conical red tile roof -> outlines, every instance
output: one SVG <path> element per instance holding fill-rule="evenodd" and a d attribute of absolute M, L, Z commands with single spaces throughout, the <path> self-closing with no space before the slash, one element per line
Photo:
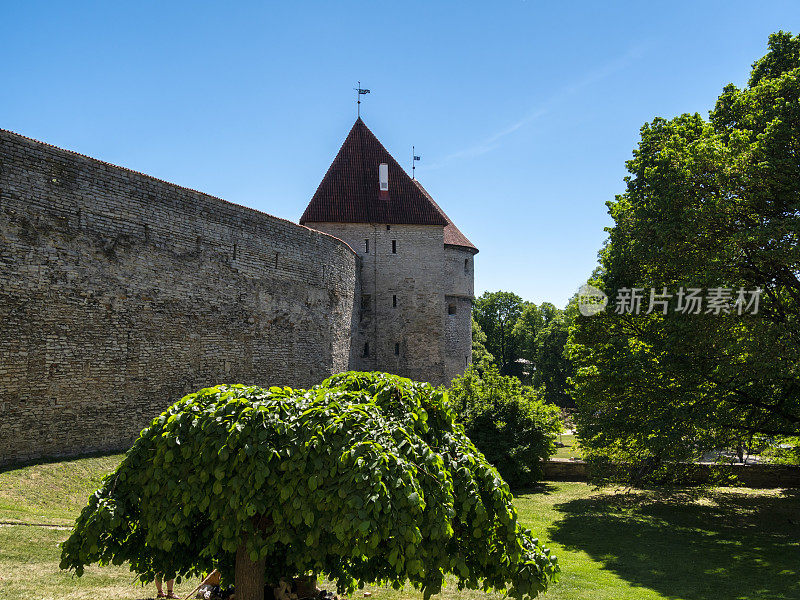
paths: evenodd
<path fill-rule="evenodd" d="M 416 185 L 363 122 L 358 118 L 299 221 L 303 224 L 317 222 L 438 225 L 447 226 L 449 221 L 427 195 Z M 378 169 L 381 163 L 388 164 L 389 182 L 388 194 L 380 194 Z"/>
<path fill-rule="evenodd" d="M 473 250 L 475 254 L 479 251 L 458 228 L 433 199 L 418 180 L 414 179 L 413 182 L 425 195 L 428 200 L 434 205 L 443 217 L 448 221 L 444 228 L 444 244 L 463 247 Z"/>

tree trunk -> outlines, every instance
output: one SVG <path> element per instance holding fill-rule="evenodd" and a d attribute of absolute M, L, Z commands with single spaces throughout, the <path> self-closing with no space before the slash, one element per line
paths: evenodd
<path fill-rule="evenodd" d="M 237 549 L 235 564 L 235 594 L 236 600 L 264 600 L 264 587 L 265 559 L 261 559 L 256 562 L 251 561 L 246 548 L 246 539 Z"/>

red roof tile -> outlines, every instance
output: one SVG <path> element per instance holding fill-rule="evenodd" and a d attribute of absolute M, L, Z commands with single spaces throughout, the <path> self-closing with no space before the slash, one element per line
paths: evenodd
<path fill-rule="evenodd" d="M 299 221 L 303 224 L 317 222 L 400 224 L 415 224 L 447 226 L 449 221 L 425 192 L 416 185 L 362 121 L 358 118 Z M 389 191 L 380 195 L 378 168 L 381 163 L 388 164 L 389 180 Z"/>
<path fill-rule="evenodd" d="M 443 217 L 448 221 L 444 228 L 444 244 L 463 247 L 473 250 L 476 254 L 478 250 L 455 225 L 433 199 L 418 180 L 412 180 L 423 193 L 429 201 L 433 204 Z"/>

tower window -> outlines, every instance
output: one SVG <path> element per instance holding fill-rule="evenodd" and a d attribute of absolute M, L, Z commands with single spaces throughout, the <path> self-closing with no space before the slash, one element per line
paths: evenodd
<path fill-rule="evenodd" d="M 397 244 L 396 240 L 392 240 L 392 253 L 396 254 L 397 252 Z"/>
<path fill-rule="evenodd" d="M 457 309 L 456 304 L 452 303 L 448 305 L 448 315 L 454 315 L 457 313 Z"/>
<path fill-rule="evenodd" d="M 365 342 L 363 351 L 363 355 L 364 357 L 368 357 L 369 355 L 369 343 L 367 342 Z"/>
<path fill-rule="evenodd" d="M 464 262 L 464 271 L 466 275 L 469 271 L 469 259 L 465 259 Z"/>
<path fill-rule="evenodd" d="M 400 352 L 400 345 L 398 341 L 397 343 L 395 343 L 394 351 L 395 355 L 399 356 Z"/>
<path fill-rule="evenodd" d="M 391 230 L 391 225 L 386 224 L 388 225 L 386 225 L 386 229 L 387 231 Z"/>
<path fill-rule="evenodd" d="M 392 305 L 395 309 L 397 306 L 397 296 L 395 295 L 393 295 L 392 301 Z"/>
<path fill-rule="evenodd" d="M 379 166 L 379 191 L 388 191 L 389 187 L 388 178 L 388 163 L 381 163 Z"/>
<path fill-rule="evenodd" d="M 365 253 L 369 253 L 369 239 L 365 239 L 364 242 Z"/>
<path fill-rule="evenodd" d="M 468 366 L 469 364 L 469 357 L 467 356 L 465 356 L 465 366 Z"/>

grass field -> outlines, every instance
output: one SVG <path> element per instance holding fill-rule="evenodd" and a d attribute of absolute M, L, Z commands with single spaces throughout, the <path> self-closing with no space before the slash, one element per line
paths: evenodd
<path fill-rule="evenodd" d="M 516 503 L 522 520 L 557 553 L 563 571 L 560 579 L 544 597 L 551 600 L 715 600 L 744 599 L 787 600 L 800 598 L 800 490 L 750 490 L 723 487 L 700 497 L 686 492 L 664 496 L 656 492 L 636 491 L 627 494 L 595 490 L 581 483 L 548 483 L 518 495 Z M 154 586 L 144 588 L 132 585 L 133 575 L 124 567 L 90 567 L 80 580 L 58 570 L 59 543 L 69 535 L 66 529 L 105 474 L 120 460 L 119 455 L 37 465 L 0 473 L 0 596 L 1 600 L 153 598 Z M 401 592 L 369 587 L 375 600 L 421 600 L 422 595 L 410 589 Z M 460 592 L 451 584 L 440 596 L 448 600 L 486 598 L 486 593 Z M 187 595 L 196 582 L 176 586 L 178 594 Z"/>
<path fill-rule="evenodd" d="M 557 448 L 556 453 L 552 456 L 555 458 L 582 458 L 582 453 L 580 447 L 574 434 L 563 434 L 555 438 L 565 446 Z"/>

